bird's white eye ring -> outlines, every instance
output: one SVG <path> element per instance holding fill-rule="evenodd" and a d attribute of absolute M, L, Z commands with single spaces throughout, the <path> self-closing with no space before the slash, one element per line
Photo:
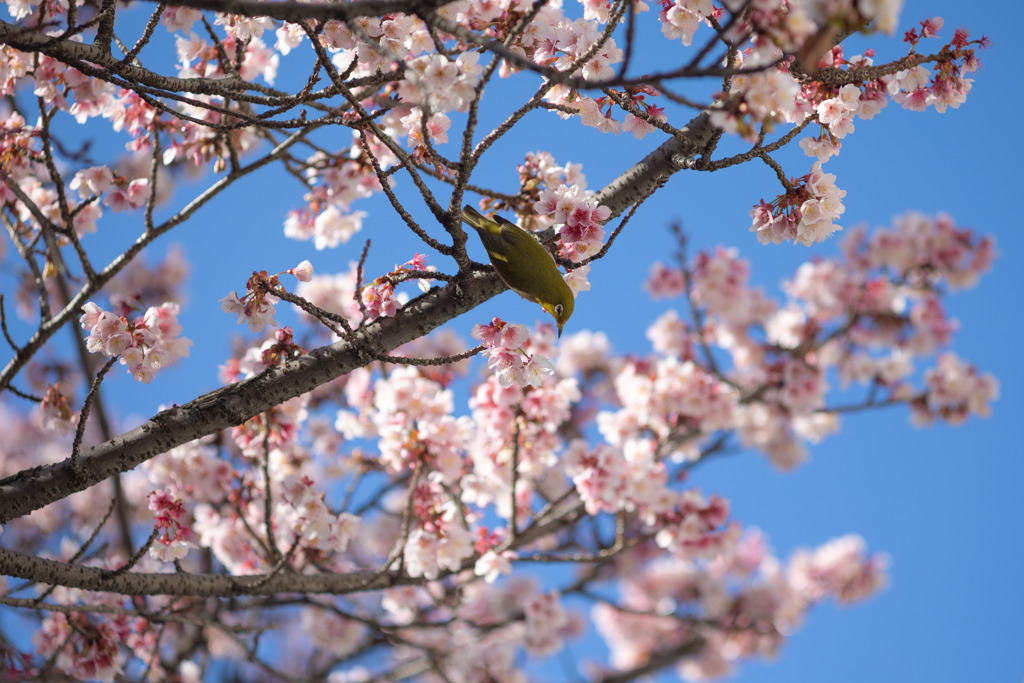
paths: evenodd
<path fill-rule="evenodd" d="M 561 315 L 563 308 L 562 304 L 556 304 L 555 308 L 554 308 L 556 315 Z"/>

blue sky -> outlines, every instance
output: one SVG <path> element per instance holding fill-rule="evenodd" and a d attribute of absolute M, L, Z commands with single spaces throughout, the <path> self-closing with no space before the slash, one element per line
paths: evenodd
<path fill-rule="evenodd" d="M 946 309 L 961 322 L 953 348 L 1001 381 L 1002 395 L 991 418 L 956 427 L 913 428 L 902 407 L 844 418 L 842 433 L 813 448 L 811 462 L 794 473 L 780 474 L 754 453 L 723 458 L 694 472 L 693 483 L 730 499 L 737 520 L 763 529 L 780 555 L 851 532 L 862 533 L 871 548 L 892 555 L 891 587 L 873 600 L 850 608 L 819 607 L 773 662 L 745 664 L 739 679 L 752 683 L 805 681 L 928 680 L 932 682 L 1020 680 L 1024 673 L 1020 620 L 1024 591 L 1021 581 L 1024 453 L 1016 423 L 1023 411 L 1021 353 L 1024 243 L 1019 208 L 1022 148 L 1015 122 L 1023 104 L 1017 44 L 1024 13 L 1018 2 L 990 2 L 982 13 L 952 0 L 907 0 L 901 30 L 928 16 L 944 17 L 943 39 L 959 25 L 993 39 L 966 105 L 943 114 L 907 112 L 892 104 L 871 122 L 860 121 L 840 154 L 825 166 L 847 192 L 844 225 L 888 225 L 893 216 L 909 210 L 950 213 L 959 223 L 996 236 L 999 259 L 977 289 L 949 296 Z M 229 353 L 229 335 L 246 332 L 220 311 L 217 298 L 240 288 L 253 269 L 283 270 L 308 257 L 320 272 L 345 269 L 357 256 L 364 236 L 374 238 L 367 273 L 381 273 L 412 256 L 413 244 L 399 248 L 397 220 L 378 197 L 361 207 L 371 213 L 365 232 L 343 248 L 325 252 L 282 238 L 281 223 L 287 210 L 302 202 L 298 184 L 268 172 L 229 192 L 155 248 L 157 254 L 174 242 L 185 244 L 194 274 L 181 322 L 196 344 L 192 358 L 142 388 L 117 369 L 105 388 L 142 413 L 162 404 L 186 401 L 217 386 L 217 367 Z M 608 257 L 592 269 L 593 290 L 580 298 L 567 330 L 606 329 L 618 351 L 647 352 L 646 327 L 665 306 L 648 302 L 640 287 L 652 260 L 674 248 L 667 225 L 681 219 L 693 249 L 735 245 L 751 263 L 754 281 L 778 298 L 778 281 L 814 254 L 831 255 L 839 249 L 837 240 L 810 249 L 791 245 L 761 247 L 748 230 L 750 205 L 779 192 L 773 173 L 763 164 L 751 164 L 713 174 L 679 174 L 646 204 Z M 493 186 L 513 188 L 516 180 L 508 159 L 521 159 L 523 151 L 548 147 L 560 162 L 582 162 L 592 189 L 601 187 L 660 142 L 652 136 L 639 143 L 627 136 L 609 138 L 550 116 L 534 118 L 495 149 Z M 506 292 L 454 323 L 460 332 L 495 315 L 530 324 L 537 310 Z M 810 165 L 797 149 L 785 167 L 790 175 L 803 175 Z M 895 38 L 879 50 L 880 58 L 899 54 L 902 46 Z M 496 119 L 504 110 L 493 98 L 485 102 Z M 126 226 L 114 241 L 129 240 L 137 228 Z M 580 660 L 590 657 L 585 644 L 573 650 Z"/>
<path fill-rule="evenodd" d="M 903 408 L 844 418 L 842 433 L 813 449 L 813 462 L 792 474 L 778 474 L 756 456 L 742 456 L 710 466 L 696 477 L 702 486 L 730 497 L 736 518 L 762 527 L 779 553 L 853 530 L 865 536 L 871 548 L 892 554 L 891 584 L 885 594 L 851 608 L 824 607 L 815 611 L 774 662 L 747 664 L 738 679 L 751 683 L 815 680 L 836 682 L 926 680 L 934 682 L 1020 680 L 1024 670 L 1018 614 L 1024 602 L 1020 572 L 1024 502 L 1019 492 L 1024 452 L 1015 425 L 1022 408 L 1020 338 L 1024 278 L 1018 262 L 1024 254 L 1020 215 L 1014 205 L 1019 194 L 1021 146 L 1018 136 L 1006 134 L 1006 113 L 1020 110 L 1020 74 L 1011 65 L 1016 42 L 1006 29 L 1024 18 L 1018 3 L 1000 2 L 974 13 L 965 2 L 909 2 L 905 6 L 901 28 L 929 15 L 945 18 L 944 38 L 958 25 L 989 36 L 995 44 L 981 56 L 983 64 L 966 105 L 943 114 L 905 112 L 891 106 L 873 121 L 862 123 L 827 167 L 847 193 L 844 225 L 883 225 L 902 211 L 949 212 L 959 223 L 996 236 L 1000 258 L 978 288 L 948 297 L 948 310 L 962 325 L 953 345 L 961 355 L 1001 379 L 1001 395 L 989 420 L 973 420 L 961 427 L 911 428 Z M 754 277 L 770 288 L 775 276 L 807 253 L 799 247 L 761 251 L 739 232 L 745 203 L 737 199 L 715 211 L 681 214 L 696 241 L 734 243 L 753 264 Z M 767 187 L 772 180 L 763 169 L 748 167 L 739 183 Z M 676 180 L 670 188 L 693 198 L 687 178 Z M 812 251 L 829 255 L 838 244 L 834 242 Z"/>

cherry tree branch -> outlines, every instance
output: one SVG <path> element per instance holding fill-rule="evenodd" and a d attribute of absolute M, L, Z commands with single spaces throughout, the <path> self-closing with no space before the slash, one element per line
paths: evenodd
<path fill-rule="evenodd" d="M 319 2 L 267 2 L 262 0 L 176 0 L 166 4 L 170 6 L 187 7 L 249 17 L 267 17 L 297 23 L 310 19 L 323 21 L 334 20 L 345 22 L 364 17 L 377 17 L 393 13 L 402 13 L 416 15 L 426 15 L 452 0 L 358 0 L 347 3 Z"/>
<path fill-rule="evenodd" d="M 34 468 L 0 481 L 0 524 L 96 484 L 117 473 L 129 470 L 141 463 L 174 447 L 244 422 L 253 416 L 339 377 L 374 360 L 376 352 L 392 350 L 425 334 L 504 290 L 504 283 L 493 273 L 475 273 L 443 288 L 433 290 L 408 303 L 392 318 L 379 319 L 339 342 L 322 348 L 251 378 L 209 393 L 183 405 L 164 410 L 140 427 L 92 448 L 81 456 L 77 474 L 69 461 Z"/>
<path fill-rule="evenodd" d="M 77 473 L 69 461 L 29 469 L 0 481 L 0 524 L 87 488 L 184 443 L 245 422 L 249 418 L 363 366 L 377 357 L 427 333 L 507 289 L 495 273 L 471 273 L 444 287 L 431 290 L 399 309 L 395 317 L 376 320 L 343 340 L 241 382 L 213 391 L 188 403 L 162 411 L 140 427 L 90 449 L 80 457 Z M 715 130 L 706 114 L 701 114 L 681 129 L 682 136 L 665 142 L 597 194 L 598 202 L 610 208 L 614 218 L 677 171 L 692 167 Z M 44 327 L 56 331 L 93 291 L 87 285 L 68 306 Z M 0 377 L 19 368 L 20 353 Z M 106 282 L 109 268 L 97 277 L 98 283 Z M 31 340 L 23 349 L 36 347 Z"/>
<path fill-rule="evenodd" d="M 139 93 L 180 100 L 199 107 L 214 108 L 208 102 L 180 97 L 174 93 L 215 96 L 250 104 L 274 107 L 312 106 L 327 111 L 334 111 L 316 101 L 336 96 L 340 92 L 333 83 L 322 90 L 296 95 L 244 80 L 236 76 L 220 78 L 182 78 L 162 75 L 116 57 L 94 45 L 48 36 L 35 30 L 0 20 L 0 44 L 5 44 L 24 52 L 44 54 L 95 77 Z M 400 76 L 375 75 L 371 77 L 348 80 L 345 85 L 354 88 L 384 83 Z M 219 111 L 235 117 L 241 116 L 241 112 L 215 108 Z M 248 91 L 258 92 L 262 95 L 251 95 Z M 251 125 L 246 120 L 237 125 Z"/>

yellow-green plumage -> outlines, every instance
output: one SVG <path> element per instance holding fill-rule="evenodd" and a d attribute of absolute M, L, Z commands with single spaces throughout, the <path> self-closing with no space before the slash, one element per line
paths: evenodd
<path fill-rule="evenodd" d="M 574 297 L 550 252 L 528 232 L 501 217 L 489 218 L 468 205 L 462 211 L 462 219 L 477 231 L 495 270 L 505 283 L 522 297 L 539 304 L 556 319 L 559 337 L 563 326 L 573 313 Z"/>

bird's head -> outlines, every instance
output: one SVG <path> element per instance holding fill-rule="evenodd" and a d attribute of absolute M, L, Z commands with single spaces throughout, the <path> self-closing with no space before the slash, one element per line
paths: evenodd
<path fill-rule="evenodd" d="M 566 285 L 564 289 L 559 288 L 557 296 L 550 302 L 544 302 L 540 305 L 556 320 L 558 331 L 558 336 L 560 337 L 564 325 L 572 315 L 574 307 L 574 298 L 570 288 Z"/>

